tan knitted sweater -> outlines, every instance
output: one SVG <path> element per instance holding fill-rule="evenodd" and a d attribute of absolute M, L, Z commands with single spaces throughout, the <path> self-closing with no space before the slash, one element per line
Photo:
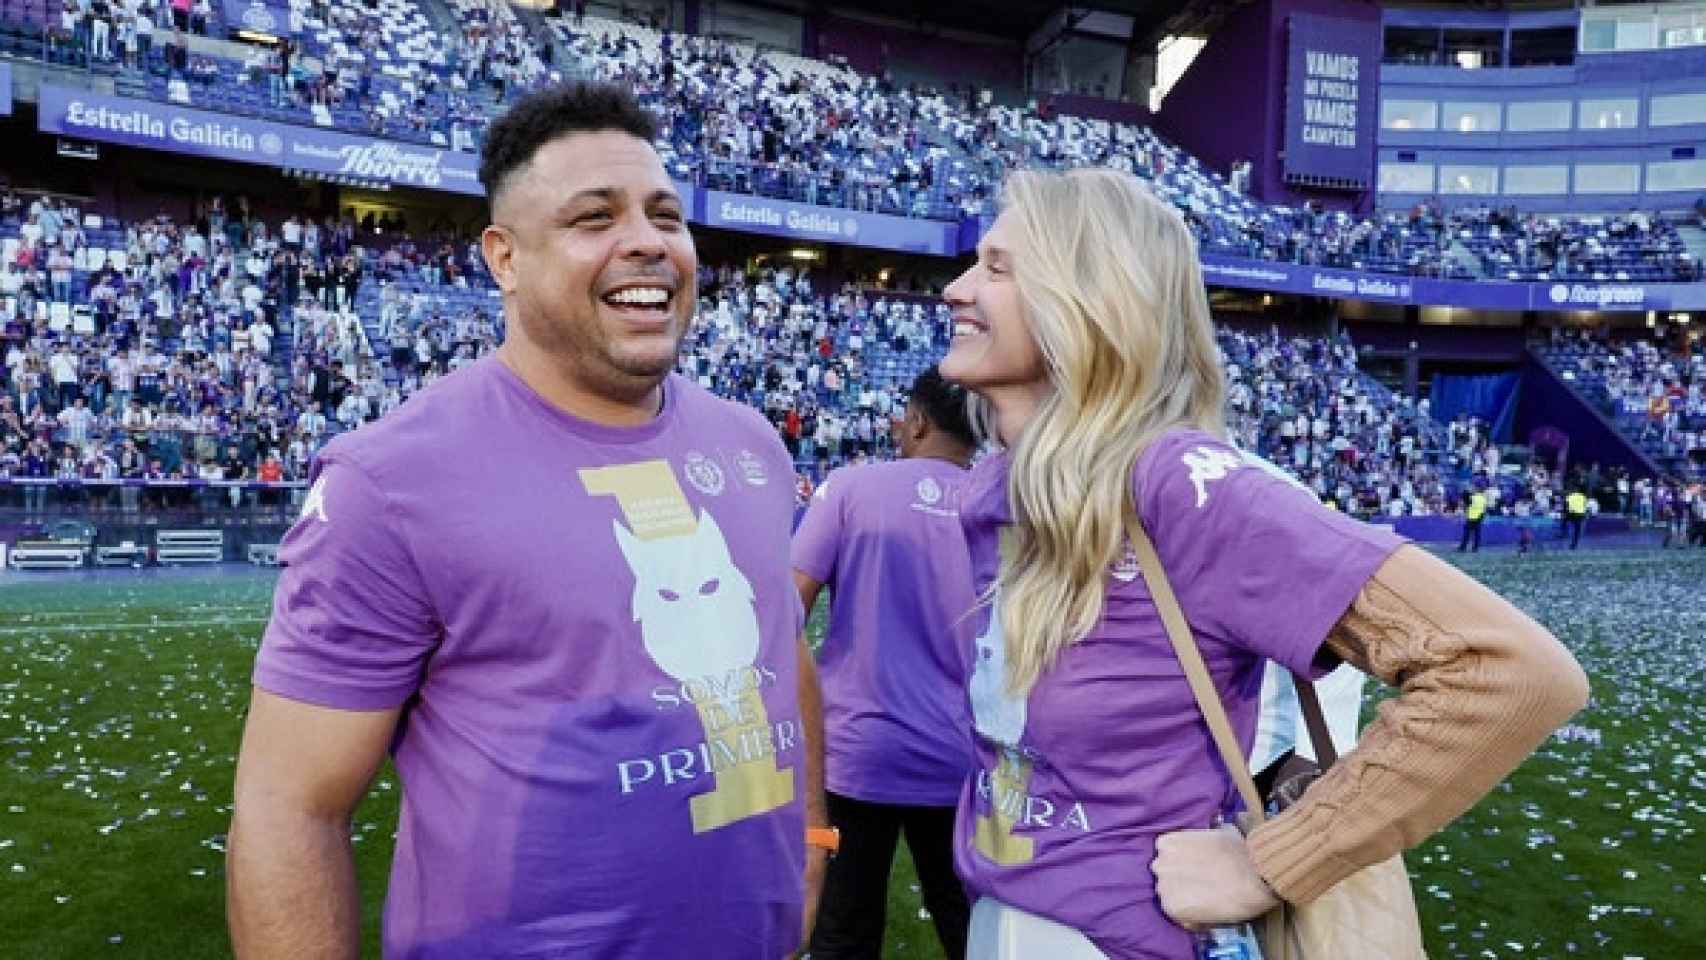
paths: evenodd
<path fill-rule="evenodd" d="M 1366 585 L 1325 642 L 1327 650 L 1402 692 L 1383 704 L 1355 747 L 1309 790 L 1300 803 L 1253 831 L 1248 842 L 1257 870 L 1279 896 L 1296 904 L 1310 901 L 1353 872 L 1415 846 L 1473 806 L 1560 725 L 1584 706 L 1589 693 L 1586 677 L 1574 658 L 1548 631 L 1491 591 L 1423 550 L 1407 545 L 1392 555 Z"/>

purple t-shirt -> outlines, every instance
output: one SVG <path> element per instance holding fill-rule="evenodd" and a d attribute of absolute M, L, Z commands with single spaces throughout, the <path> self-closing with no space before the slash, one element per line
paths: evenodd
<path fill-rule="evenodd" d="M 1212 742 L 1130 548 L 1109 568 L 1104 615 L 1086 639 L 1067 648 L 1024 700 L 1005 695 L 1005 643 L 986 606 L 978 615 L 974 669 L 968 682 L 979 767 L 961 797 L 956 830 L 955 865 L 973 896 L 988 896 L 1076 929 L 1112 958 L 1190 958 L 1192 937 L 1168 920 L 1159 907 L 1150 866 L 1157 834 L 1210 825 L 1218 813 L 1237 809 L 1237 794 Z M 1204 433 L 1179 429 L 1161 436 L 1142 453 L 1132 475 L 1135 502 L 1247 753 L 1252 741 L 1265 657 L 1312 676 L 1315 653 L 1370 576 L 1402 542 L 1388 531 L 1324 509 L 1308 492 Z M 978 589 L 988 588 L 999 570 L 1001 531 L 1012 522 L 1006 487 L 1010 460 L 1003 454 L 980 464 L 968 486 L 962 513 Z"/>
<path fill-rule="evenodd" d="M 547 403 L 493 357 L 447 377 L 380 422 L 333 441 L 317 459 L 303 513 L 283 543 L 275 609 L 253 673 L 256 685 L 288 698 L 351 711 L 404 707 L 393 751 L 405 793 L 384 924 L 385 955 L 394 958 L 537 957 L 785 956 L 798 945 L 802 907 L 804 747 L 796 684 L 801 610 L 787 561 L 793 498 L 792 467 L 774 431 L 756 414 L 672 376 L 661 415 L 639 428 L 610 428 L 575 419 Z"/>
<path fill-rule="evenodd" d="M 972 766 L 969 716 L 962 691 L 971 639 L 970 614 L 974 606 L 969 561 L 957 511 L 967 470 L 937 458 L 919 458 L 840 469 L 820 486 L 792 544 L 793 567 L 832 589 L 829 629 L 817 661 L 824 702 L 827 788 L 836 793 L 872 803 L 954 806 Z"/>

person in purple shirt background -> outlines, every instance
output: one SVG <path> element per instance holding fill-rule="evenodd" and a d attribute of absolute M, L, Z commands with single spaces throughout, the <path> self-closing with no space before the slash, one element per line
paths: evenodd
<path fill-rule="evenodd" d="M 899 835 L 904 832 L 935 929 L 949 960 L 964 958 L 969 905 L 952 863 L 952 833 L 957 799 L 971 769 L 970 722 L 962 692 L 970 644 L 967 615 L 976 604 L 958 511 L 960 492 L 976 443 L 967 415 L 966 392 L 945 382 L 933 365 L 914 381 L 904 417 L 893 425 L 900 460 L 841 468 L 819 486 L 792 543 L 794 576 L 805 610 L 811 610 L 825 585 L 832 591 L 828 631 L 817 658 L 824 703 L 827 805 L 831 822 L 841 832 L 841 850 L 829 865 L 818 923 L 810 948 L 813 960 L 878 960 L 882 955 L 889 876 Z"/>
<path fill-rule="evenodd" d="M 1086 168 L 1068 173 L 1019 172 L 1007 181 L 1003 210 L 979 245 L 977 261 L 945 290 L 955 335 L 941 373 L 975 392 L 973 424 L 1003 448 L 973 469 L 960 508 L 980 604 L 968 689 L 977 766 L 959 801 L 954 860 L 974 902 L 967 954 L 981 960 L 1191 958 L 1197 930 L 1247 921 L 1286 901 L 1305 904 L 1353 872 L 1415 845 L 1478 800 L 1587 699 L 1586 679 L 1572 657 L 1544 629 L 1461 573 L 1384 531 L 1325 508 L 1308 492 L 1254 464 L 1226 442 L 1225 389 L 1193 238 L 1180 217 L 1126 173 Z M 1356 746 L 1296 804 L 1249 833 L 1214 824 L 1238 811 L 1237 791 L 1209 736 L 1126 532 L 1137 522 L 1152 539 L 1247 758 L 1252 746 L 1261 681 L 1267 660 L 1316 679 L 1342 660 L 1401 688 Z"/>
<path fill-rule="evenodd" d="M 820 705 L 788 554 L 793 498 L 791 461 L 763 417 L 670 374 L 695 306 L 696 253 L 680 201 L 652 146 L 656 121 L 619 88 L 578 86 L 545 89 L 519 101 L 490 131 L 481 171 L 493 217 L 481 240 L 511 333 L 499 352 L 444 378 L 379 424 L 338 437 L 316 458 L 301 515 L 284 540 L 273 616 L 262 643 L 238 766 L 228 858 L 228 921 L 238 958 L 355 958 L 361 930 L 348 818 L 389 750 L 404 790 L 384 920 L 386 958 L 579 957 L 787 957 L 809 936 L 826 851 L 808 847 L 808 827 L 824 828 Z"/>

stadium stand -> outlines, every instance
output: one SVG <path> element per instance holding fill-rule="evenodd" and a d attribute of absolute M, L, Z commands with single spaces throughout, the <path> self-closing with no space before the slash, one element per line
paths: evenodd
<path fill-rule="evenodd" d="M 225 33 L 207 2 L 67 6 L 8 0 L 0 5 L 0 45 L 12 55 L 112 74 L 117 91 L 222 112 L 355 132 L 466 153 L 479 150 L 484 123 L 520 91 L 568 76 L 627 83 L 662 117 L 658 146 L 672 175 L 694 186 L 949 223 L 989 213 L 1001 178 L 1018 167 L 1110 166 L 1133 172 L 1182 212 L 1208 254 L 1380 274 L 1476 281 L 1693 282 L 1702 274 L 1684 235 L 1706 225 L 1706 210 L 1574 216 L 1428 202 L 1362 217 L 1317 206 L 1267 204 L 1148 127 L 1002 103 L 975 89 L 904 85 L 836 63 L 599 16 L 519 14 L 502 0 L 291 0 L 294 44 L 251 48 L 243 60 L 191 48 L 181 32 Z M 139 469 L 162 476 L 299 479 L 319 443 L 385 413 L 443 374 L 490 352 L 502 339 L 501 308 L 475 246 L 456 236 L 415 236 L 293 216 L 270 225 L 214 204 L 191 224 L 135 222 L 10 197 L 3 227 L 8 431 L 23 442 L 0 471 L 88 480 Z M 887 420 L 904 401 L 904 385 L 947 347 L 944 313 L 935 299 L 853 286 L 819 291 L 807 273 L 708 266 L 700 279 L 700 324 L 684 346 L 681 372 L 767 413 L 804 469 L 815 472 L 852 458 L 887 455 Z M 1363 373 L 1348 342 L 1222 330 L 1232 394 L 1228 417 L 1238 438 L 1347 510 L 1396 516 L 1449 512 L 1471 483 L 1494 487 L 1503 510 L 1549 510 L 1562 481 L 1544 468 L 1501 463 L 1486 424 L 1464 418 L 1445 425 Z M 1680 476 L 1700 476 L 1699 362 L 1649 356 L 1643 347 L 1569 342 L 1545 355 L 1644 452 Z M 1669 407 L 1658 417 L 1641 405 L 1662 396 Z"/>
<path fill-rule="evenodd" d="M 1666 472 L 1689 481 L 1706 480 L 1706 357 L 1676 352 L 1646 340 L 1611 340 L 1585 335 L 1559 336 L 1537 346 L 1537 350 L 1559 376 L 1586 396 L 1631 442 L 1656 460 Z"/>
<path fill-rule="evenodd" d="M 383 415 L 444 374 L 491 351 L 502 338 L 500 304 L 471 243 L 358 236 L 352 223 L 248 222 L 212 203 L 197 225 L 157 220 L 126 225 L 43 198 L 13 198 L 0 233 L 4 237 L 5 393 L 0 412 L 6 435 L 0 470 L 12 476 L 59 478 L 59 496 L 77 496 L 78 480 L 155 478 L 296 480 L 325 440 Z M 816 473 L 843 462 L 890 454 L 888 420 L 904 407 L 904 387 L 947 346 L 946 311 L 935 298 L 861 289 L 818 290 L 808 272 L 706 265 L 699 278 L 700 322 L 684 345 L 680 371 L 724 395 L 765 411 L 804 470 Z M 1402 515 L 1443 511 L 1448 493 L 1440 468 L 1441 439 L 1420 410 L 1360 373 L 1348 343 L 1224 332 L 1221 341 L 1234 389 L 1229 413 L 1240 441 L 1294 471 L 1319 494 L 1355 511 Z"/>
<path fill-rule="evenodd" d="M 442 40 L 418 0 L 383 0 L 370 8 L 295 0 L 303 26 L 301 50 L 256 48 L 244 61 L 188 53 L 171 38 L 127 59 L 127 43 L 91 53 L 92 14 L 83 12 L 62 46 L 24 31 L 16 52 L 57 62 L 98 62 L 131 78 L 120 87 L 134 94 L 224 112 L 327 127 L 461 151 L 477 151 L 486 121 L 506 99 L 540 83 L 575 75 L 628 82 L 665 120 L 659 146 L 673 175 L 702 186 L 828 206 L 946 220 L 988 211 L 1004 172 L 1023 166 L 1111 166 L 1133 171 L 1184 212 L 1208 253 L 1387 274 L 1466 280 L 1696 281 L 1702 265 L 1678 235 L 1678 226 L 1706 224 L 1700 211 L 1578 217 L 1525 215 L 1513 208 L 1471 207 L 1445 213 L 1429 204 L 1363 217 L 1317 207 L 1262 204 L 1147 127 L 998 104 L 973 92 L 898 85 L 823 61 L 596 16 L 551 18 L 543 31 L 524 25 L 504 3 L 459 0 L 454 9 L 459 31 Z M 35 7 L 22 7 L 9 23 L 27 23 Z M 561 70 L 540 55 L 565 50 Z"/>

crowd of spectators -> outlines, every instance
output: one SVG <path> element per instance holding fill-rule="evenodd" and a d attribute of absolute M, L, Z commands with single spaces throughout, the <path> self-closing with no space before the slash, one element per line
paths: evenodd
<path fill-rule="evenodd" d="M 39 513 L 50 495 L 137 510 L 142 502 L 240 504 L 243 493 L 82 484 L 80 480 L 300 480 L 320 444 L 391 412 L 433 381 L 492 352 L 503 339 L 502 312 L 475 243 L 452 235 L 411 237 L 384 220 L 289 216 L 271 225 L 252 215 L 245 201 L 212 200 L 185 224 L 161 217 L 121 226 L 85 214 L 68 201 L 0 194 L 0 475 L 60 480 L 61 485 L 13 485 L 12 499 Z M 938 297 L 881 290 L 853 282 L 826 287 L 803 265 L 783 260 L 744 266 L 704 264 L 698 278 L 698 321 L 683 344 L 678 370 L 714 391 L 760 410 L 771 420 L 805 476 L 816 476 L 841 463 L 892 456 L 890 429 L 912 378 L 947 348 L 951 324 Z M 1568 482 L 1540 461 L 1505 464 L 1484 423 L 1468 418 L 1437 424 L 1424 401 L 1397 396 L 1360 370 L 1350 341 L 1223 329 L 1217 335 L 1228 375 L 1228 424 L 1234 441 L 1286 469 L 1323 500 L 1357 516 L 1427 516 L 1457 512 L 1471 487 L 1485 492 L 1495 513 L 1540 517 L 1557 511 Z M 1706 454 L 1706 376 L 1700 359 L 1666 354 L 1652 343 L 1569 339 L 1569 376 L 1599 389 L 1629 417 L 1643 417 L 1645 439 L 1684 460 Z M 1618 508 L 1664 516 L 1677 491 L 1608 474 L 1592 481 Z"/>
<path fill-rule="evenodd" d="M 315 449 L 337 422 L 346 429 L 377 416 L 386 398 L 352 307 L 365 270 L 352 220 L 307 223 L 292 217 L 275 229 L 249 215 L 246 203 L 209 202 L 189 224 L 162 217 L 118 227 L 52 198 L 23 199 L 9 192 L 0 199 L 4 255 L 0 267 L 0 476 L 61 480 L 57 497 L 109 499 L 111 487 L 78 480 L 283 480 L 302 476 Z M 30 512 L 43 510 L 49 489 L 26 484 L 19 493 Z M 128 512 L 140 508 L 138 487 L 124 487 L 115 499 Z M 181 502 L 192 494 L 154 490 L 150 497 Z"/>
<path fill-rule="evenodd" d="M 1228 378 L 1228 429 L 1234 442 L 1292 473 L 1321 499 L 1350 514 L 1398 517 L 1446 513 L 1458 474 L 1437 424 L 1430 419 L 1426 402 L 1397 397 L 1357 368 L 1357 352 L 1348 339 L 1290 338 L 1271 332 L 1259 336 L 1223 328 L 1217 335 Z"/>
<path fill-rule="evenodd" d="M 659 147 L 675 174 L 717 188 L 898 215 L 956 219 L 965 212 L 962 186 L 949 179 L 950 155 L 932 121 L 951 112 L 942 97 L 888 84 L 846 68 L 711 38 L 687 36 L 590 17 L 576 25 L 565 20 L 556 26 L 564 43 L 592 77 L 627 84 L 663 118 Z"/>
<path fill-rule="evenodd" d="M 819 477 L 833 464 L 893 456 L 891 422 L 905 411 L 905 391 L 914 376 L 946 349 L 949 327 L 945 305 L 866 291 L 850 284 L 828 291 L 816 289 L 811 274 L 786 266 L 746 272 L 734 266 L 702 267 L 699 279 L 701 321 L 685 343 L 678 369 L 709 389 L 759 409 L 772 421 L 796 462 Z"/>
<path fill-rule="evenodd" d="M 66 42 L 127 66 L 155 70 L 154 95 L 218 109 L 286 116 L 359 132 L 465 151 L 478 150 L 485 124 L 507 98 L 543 83 L 581 75 L 629 84 L 663 119 L 659 147 L 674 175 L 710 187 L 904 216 L 948 219 L 988 212 L 1003 175 L 1017 167 L 1099 165 L 1130 170 L 1183 211 L 1207 253 L 1425 277 L 1538 281 L 1693 281 L 1703 272 L 1676 232 L 1677 220 L 1635 211 L 1616 217 L 1545 216 L 1492 206 L 1445 210 L 1431 202 L 1363 218 L 1309 204 L 1286 206 L 1259 203 L 1231 180 L 1143 127 L 1056 113 L 1046 105 L 1010 106 L 975 88 L 907 86 L 841 66 L 715 38 L 683 35 L 651 25 L 576 14 L 550 19 L 545 33 L 532 30 L 502 0 L 452 0 L 459 30 L 439 34 L 412 0 L 292 0 L 290 41 L 237 63 L 189 53 L 180 32 L 208 23 L 210 0 L 67 0 Z M 152 56 L 151 38 L 170 32 Z"/>
<path fill-rule="evenodd" d="M 1706 479 L 1706 354 L 1677 349 L 1660 338 L 1612 338 L 1583 331 L 1572 335 L 1558 334 L 1539 349 L 1564 379 L 1576 385 L 1641 448 L 1667 470 L 1689 480 Z"/>
<path fill-rule="evenodd" d="M 159 37 L 188 35 L 205 36 L 215 31 L 220 22 L 218 9 L 212 0 L 65 0 L 57 5 L 57 20 L 45 24 L 43 55 L 51 62 L 121 64 L 132 69 L 141 69 Z"/>
<path fill-rule="evenodd" d="M 0 266 L 6 364 L 0 376 L 0 474 L 62 480 L 51 494 L 136 510 L 141 500 L 222 503 L 226 492 L 118 489 L 77 480 L 298 480 L 325 439 L 380 417 L 438 378 L 491 352 L 502 339 L 501 314 L 473 244 L 449 238 L 362 243 L 354 218 L 320 221 L 290 217 L 272 226 L 216 199 L 187 224 L 162 217 L 117 229 L 64 202 L 7 195 L 3 224 L 7 254 Z M 704 266 L 698 279 L 700 320 L 684 344 L 679 371 L 720 393 L 765 411 L 804 472 L 818 475 L 838 463 L 891 456 L 890 422 L 904 408 L 906 384 L 948 346 L 946 309 L 934 298 L 869 290 L 852 284 L 820 289 L 808 271 L 786 264 L 762 267 Z M 1349 349 L 1316 341 L 1267 341 L 1229 334 L 1225 340 L 1242 438 L 1295 469 L 1322 494 L 1359 510 L 1402 495 L 1424 503 L 1426 491 L 1397 478 L 1413 463 L 1391 464 L 1416 424 L 1383 397 L 1371 419 L 1372 382 L 1357 378 Z M 50 486 L 28 485 L 14 492 L 33 513 L 44 509 Z M 1344 378 L 1301 376 L 1310 363 L 1340 364 Z M 1309 423 L 1298 442 L 1297 416 Z M 1332 427 L 1317 437 L 1316 418 Z"/>

